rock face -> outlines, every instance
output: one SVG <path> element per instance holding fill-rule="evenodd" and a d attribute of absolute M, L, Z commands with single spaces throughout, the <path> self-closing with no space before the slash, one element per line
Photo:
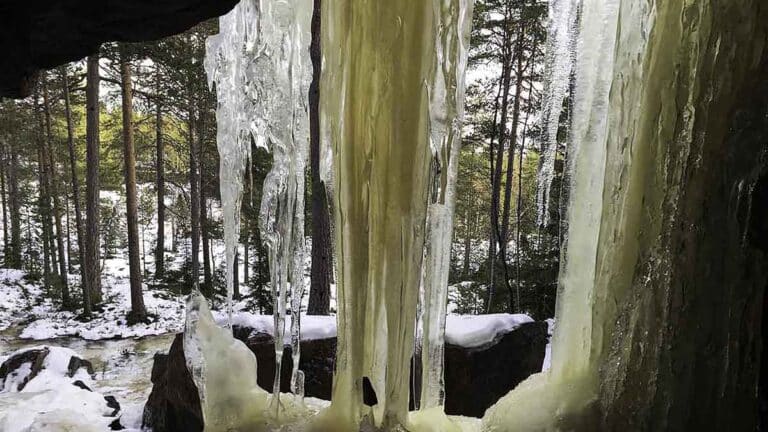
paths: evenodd
<path fill-rule="evenodd" d="M 34 83 L 38 70 L 51 68 L 67 62 L 78 60 L 94 52 L 99 45 L 107 41 L 121 41 L 134 42 L 152 40 L 179 33 L 204 20 L 224 14 L 236 4 L 238 0 L 165 0 L 161 1 L 143 0 L 34 0 L 26 1 L 11 0 L 0 2 L 0 50 L 4 58 L 0 65 L 0 96 L 23 97 L 28 95 Z"/>
<path fill-rule="evenodd" d="M 153 389 L 145 406 L 143 416 L 143 426 L 151 426 L 155 432 L 167 432 L 176 431 L 195 432 L 203 430 L 203 419 L 198 392 L 191 375 L 186 366 L 183 349 L 183 341 L 182 334 L 178 334 L 174 340 L 167 354 L 155 354 L 151 378 Z"/>
<path fill-rule="evenodd" d="M 336 344 L 336 338 L 301 341 L 301 349 L 300 368 L 305 374 L 305 395 L 327 400 L 331 399 L 332 382 Z M 256 356 L 258 364 L 257 375 L 257 382 L 263 388 L 271 390 L 274 381 L 275 371 L 275 359 L 274 340 L 271 335 L 252 331 L 247 328 L 241 328 L 235 327 L 235 337 L 243 341 Z M 290 376 L 292 368 L 291 348 L 287 345 L 283 355 L 281 371 L 281 392 L 290 392 Z"/>
<path fill-rule="evenodd" d="M 533 322 L 524 324 L 516 329 L 502 335 L 492 342 L 483 346 L 471 348 L 445 344 L 446 410 L 448 414 L 480 417 L 488 407 L 530 375 L 540 371 L 548 338 L 546 322 Z M 182 336 L 177 334 L 168 354 L 156 354 L 152 374 L 153 389 L 144 411 L 143 426 L 152 427 L 155 432 L 198 432 L 204 430 L 198 393 L 185 363 Z M 305 395 L 330 401 L 336 346 L 336 338 L 302 341 L 300 367 L 305 373 Z M 256 356 L 258 362 L 257 381 L 262 388 L 271 389 L 275 372 L 275 359 L 273 337 L 267 334 L 253 331 L 248 328 L 234 327 L 234 336 L 245 343 Z M 290 348 L 286 346 L 281 373 L 281 392 L 289 391 L 290 374 L 292 362 Z M 367 394 L 367 400 L 375 400 L 375 395 Z"/>
<path fill-rule="evenodd" d="M 477 417 L 482 417 L 485 411 L 489 407 L 530 375 L 541 371 L 547 343 L 547 324 L 543 322 L 534 322 L 521 325 L 517 329 L 505 334 L 491 344 L 475 348 L 466 348 L 454 345 L 445 344 L 445 389 L 446 393 L 445 408 L 447 414 Z"/>

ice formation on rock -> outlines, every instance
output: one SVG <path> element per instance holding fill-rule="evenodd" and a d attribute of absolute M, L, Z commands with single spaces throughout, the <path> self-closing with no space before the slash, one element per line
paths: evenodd
<path fill-rule="evenodd" d="M 220 33 L 208 38 L 206 48 L 205 68 L 208 78 L 209 86 L 215 86 L 217 95 L 217 146 L 220 157 L 220 186 L 226 253 L 226 263 L 227 311 L 231 327 L 234 264 L 240 233 L 240 217 L 245 169 L 250 157 L 252 136 L 263 132 L 262 122 L 253 117 L 257 102 L 251 93 L 253 89 L 246 71 L 246 67 L 255 53 L 259 16 L 256 2 L 252 0 L 245 0 L 229 13 L 220 18 Z"/>
<path fill-rule="evenodd" d="M 553 339 L 551 370 L 545 373 L 532 376 L 488 410 L 483 420 L 485 427 L 490 430 L 506 431 L 523 430 L 557 430 L 558 422 L 573 415 L 579 416 L 596 398 L 597 384 L 591 352 L 594 333 L 601 330 L 600 325 L 593 318 L 593 308 L 601 306 L 595 302 L 595 286 L 597 278 L 598 242 L 600 232 L 606 155 L 606 120 L 608 115 L 610 90 L 614 75 L 614 51 L 616 42 L 620 0 L 583 0 L 576 63 L 576 86 L 569 157 L 573 167 L 568 226 L 567 249 L 561 271 L 556 316 L 558 323 Z M 566 1 L 560 7 L 572 8 L 571 4 Z M 642 45 L 642 37 L 633 43 Z M 549 86 L 550 92 L 555 91 L 555 87 Z"/>
<path fill-rule="evenodd" d="M 568 93 L 574 56 L 574 44 L 576 33 L 576 22 L 580 0 L 551 0 L 549 4 L 549 20 L 547 28 L 546 59 L 546 95 L 543 110 L 544 138 L 540 169 L 538 177 L 536 198 L 537 204 L 537 225 L 542 226 L 548 225 L 551 199 L 550 193 L 555 174 L 555 161 L 557 157 L 558 145 L 558 132 L 563 105 Z"/>
<path fill-rule="evenodd" d="M 304 223 L 304 177 L 308 151 L 308 134 L 307 95 L 311 78 L 308 48 L 310 41 L 310 22 L 313 6 L 311 0 L 282 1 L 278 0 L 260 0 L 258 9 L 261 15 L 255 56 L 247 71 L 247 75 L 253 82 L 252 86 L 258 106 L 254 117 L 264 124 L 258 134 L 273 154 L 273 165 L 264 182 L 260 214 L 260 229 L 268 250 L 271 282 L 275 312 L 275 332 L 276 372 L 273 394 L 279 395 L 279 380 L 282 358 L 287 302 L 287 296 L 290 290 L 292 320 L 291 337 L 293 353 L 292 391 L 301 393 L 303 386 L 303 374 L 298 370 L 301 297 L 304 291 L 303 265 L 305 252 Z"/>
<path fill-rule="evenodd" d="M 270 409 L 270 395 L 257 385 L 257 366 L 255 356 L 246 345 L 233 337 L 230 330 L 217 325 L 209 309 L 206 298 L 199 294 L 192 294 L 188 300 L 184 339 L 184 352 L 188 368 L 199 391 L 206 432 L 290 430 L 302 430 L 304 424 L 309 420 L 311 413 L 301 404 L 299 399 L 285 398 L 281 401 L 282 408 L 278 414 Z M 293 428 L 280 429 L 289 426 Z"/>

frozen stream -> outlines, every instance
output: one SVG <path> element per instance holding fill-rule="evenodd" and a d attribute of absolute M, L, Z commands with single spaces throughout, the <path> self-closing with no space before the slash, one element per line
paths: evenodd
<path fill-rule="evenodd" d="M 0 332 L 0 360 L 17 350 L 42 345 L 59 346 L 69 348 L 77 352 L 80 356 L 93 364 L 96 381 L 94 390 L 105 395 L 114 395 L 125 410 L 143 406 L 151 390 L 150 380 L 154 354 L 159 351 L 165 353 L 169 348 L 175 335 L 174 333 L 136 338 L 101 340 L 85 340 L 73 337 L 64 337 L 47 340 L 31 340 L 18 338 L 21 329 L 15 326 Z"/>

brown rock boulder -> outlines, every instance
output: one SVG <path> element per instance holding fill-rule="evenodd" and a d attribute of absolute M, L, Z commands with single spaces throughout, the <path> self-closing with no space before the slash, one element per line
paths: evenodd
<path fill-rule="evenodd" d="M 153 386 L 152 391 L 144 408 L 142 426 L 152 428 L 154 432 L 201 432 L 203 428 L 203 420 L 199 396 L 191 374 L 187 368 L 183 350 L 183 334 L 177 334 L 167 354 L 155 353 L 151 379 Z"/>
<path fill-rule="evenodd" d="M 445 409 L 447 414 L 477 417 L 482 417 L 486 409 L 492 405 L 529 376 L 541 371 L 546 347 L 548 341 L 547 326 L 546 322 L 530 322 L 502 335 L 491 343 L 479 347 L 469 348 L 449 344 L 445 345 Z"/>

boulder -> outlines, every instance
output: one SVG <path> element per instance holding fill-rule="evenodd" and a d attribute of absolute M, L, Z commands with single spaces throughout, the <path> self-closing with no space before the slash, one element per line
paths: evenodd
<path fill-rule="evenodd" d="M 50 352 L 47 346 L 39 349 L 32 349 L 14 354 L 0 365 L 0 383 L 2 383 L 0 390 L 9 391 L 22 391 L 28 382 L 39 374 L 43 367 L 44 360 Z M 29 364 L 29 370 L 25 370 L 25 364 Z"/>
<path fill-rule="evenodd" d="M 447 344 L 445 350 L 445 372 L 446 410 L 448 414 L 481 417 L 487 408 L 529 376 L 540 371 L 548 339 L 546 322 L 530 322 L 498 335 L 495 339 L 480 346 L 470 348 Z M 196 432 L 204 430 L 199 397 L 191 375 L 187 369 L 183 349 L 182 334 L 176 336 L 168 354 L 156 354 L 152 374 L 153 389 L 144 410 L 143 427 L 152 427 L 155 432 Z M 330 401 L 336 348 L 336 338 L 301 341 L 300 368 L 305 372 L 305 395 Z M 271 335 L 245 327 L 234 326 L 234 336 L 245 343 L 258 359 L 257 382 L 263 388 L 271 392 L 275 371 L 275 358 L 274 341 Z M 292 362 L 290 347 L 285 347 L 281 372 L 281 392 L 288 392 L 290 388 L 290 374 Z M 369 387 L 365 393 L 366 403 L 375 404 L 376 396 Z"/>
<path fill-rule="evenodd" d="M 22 391 L 28 383 L 40 374 L 46 367 L 46 360 L 52 349 L 44 345 L 43 347 L 18 351 L 12 355 L 0 365 L 0 391 Z M 81 358 L 70 354 L 66 370 L 65 376 L 69 378 L 75 377 L 79 373 L 82 368 L 89 378 L 94 374 L 93 367 L 90 361 Z M 73 385 L 90 390 L 87 385 L 80 380 L 74 380 Z M 61 348 L 55 348 L 54 349 L 61 350 Z M 27 369 L 27 363 L 30 367 Z"/>
<path fill-rule="evenodd" d="M 300 370 L 304 371 L 305 379 L 304 387 L 306 396 L 327 400 L 331 398 L 332 383 L 336 346 L 336 338 L 326 338 L 328 339 L 306 340 L 301 342 Z M 275 355 L 274 340 L 271 335 L 244 328 L 235 327 L 235 337 L 243 341 L 256 356 L 258 365 L 257 374 L 257 382 L 263 388 L 271 391 L 274 382 L 275 370 Z M 293 363 L 291 346 L 286 346 L 282 357 L 281 378 L 281 392 L 290 392 L 290 377 Z"/>
<path fill-rule="evenodd" d="M 517 328 L 498 337 L 492 342 L 479 347 L 467 348 L 446 343 L 445 348 L 445 409 L 447 414 L 477 417 L 482 417 L 486 409 L 492 405 L 529 376 L 541 371 L 548 339 L 547 322 L 529 322 L 521 325 Z"/>
<path fill-rule="evenodd" d="M 0 403 L 5 409 L 0 412 L 0 428 L 3 432 L 80 430 L 85 431 L 102 431 L 108 428 L 115 430 L 123 429 L 120 419 L 121 406 L 113 396 L 105 396 L 91 390 L 93 386 L 93 368 L 90 362 L 81 358 L 73 351 L 66 348 L 51 346 L 42 346 L 34 348 L 20 350 L 14 353 L 0 365 Z"/>
<path fill-rule="evenodd" d="M 168 354 L 155 353 L 151 379 L 153 386 L 152 391 L 144 408 L 142 423 L 142 427 L 152 427 L 154 432 L 201 432 L 203 428 L 203 420 L 199 396 L 191 374 L 187 368 L 183 348 L 183 334 L 178 334 L 174 339 Z"/>

